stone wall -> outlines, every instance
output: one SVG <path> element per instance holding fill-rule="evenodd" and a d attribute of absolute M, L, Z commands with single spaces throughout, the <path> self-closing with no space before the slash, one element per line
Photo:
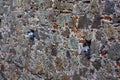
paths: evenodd
<path fill-rule="evenodd" d="M 120 76 L 120 14 L 119 16 L 120 9 L 119 0 L 0 0 L 0 80 L 119 80 Z"/>

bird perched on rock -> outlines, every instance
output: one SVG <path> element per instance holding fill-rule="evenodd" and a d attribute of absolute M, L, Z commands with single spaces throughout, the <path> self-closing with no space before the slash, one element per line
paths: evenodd
<path fill-rule="evenodd" d="M 90 56 L 90 50 L 91 40 L 88 41 L 87 39 L 85 43 L 83 43 L 83 49 L 82 49 L 85 54 L 85 55 L 87 58 L 88 59 L 92 58 Z"/>
<path fill-rule="evenodd" d="M 34 41 L 34 36 L 35 38 L 34 31 L 35 30 L 30 29 L 32 30 L 28 31 L 28 35 L 30 40 Z"/>

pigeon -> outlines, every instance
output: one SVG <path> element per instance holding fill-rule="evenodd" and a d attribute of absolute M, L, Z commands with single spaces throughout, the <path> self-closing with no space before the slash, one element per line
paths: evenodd
<path fill-rule="evenodd" d="M 85 54 L 85 56 L 88 58 L 86 59 L 90 59 L 91 58 L 90 51 L 91 40 L 88 41 L 87 39 L 85 43 L 83 43 L 83 49 L 82 49 Z"/>
<path fill-rule="evenodd" d="M 30 30 L 29 32 L 28 30 L 28 35 L 30 40 L 34 41 L 34 36 L 35 38 L 34 31 L 35 30 Z"/>

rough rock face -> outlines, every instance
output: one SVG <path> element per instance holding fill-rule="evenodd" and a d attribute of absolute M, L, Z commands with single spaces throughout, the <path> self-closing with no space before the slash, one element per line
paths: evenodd
<path fill-rule="evenodd" d="M 79 73 L 78 75 L 75 71 L 72 79 L 73 80 L 80 80 L 80 78 Z"/>
<path fill-rule="evenodd" d="M 101 64 L 100 60 L 95 60 L 92 64 L 96 70 L 99 70 L 101 66 Z"/>
<path fill-rule="evenodd" d="M 86 14 L 79 17 L 78 26 L 78 30 L 79 28 L 82 29 L 86 29 L 88 26 L 88 21 L 86 15 Z"/>
<path fill-rule="evenodd" d="M 101 24 L 101 18 L 100 14 L 96 14 L 94 17 L 93 21 L 92 28 L 98 28 Z"/>
<path fill-rule="evenodd" d="M 112 14 L 115 12 L 114 7 L 115 5 L 113 1 L 106 0 L 105 6 L 105 10 L 106 14 L 109 14 L 107 15 Z"/>
<path fill-rule="evenodd" d="M 116 60 L 120 59 L 120 44 L 119 43 L 115 43 L 109 48 L 108 53 L 108 57 L 111 59 L 116 61 Z"/>
<path fill-rule="evenodd" d="M 0 0 L 0 80 L 119 80 L 120 78 L 120 0 Z"/>

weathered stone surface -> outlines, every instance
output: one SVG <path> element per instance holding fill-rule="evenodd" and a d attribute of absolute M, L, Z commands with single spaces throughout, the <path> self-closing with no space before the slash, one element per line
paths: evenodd
<path fill-rule="evenodd" d="M 88 70 L 85 68 L 80 68 L 79 71 L 79 75 L 85 77 L 87 73 Z"/>
<path fill-rule="evenodd" d="M 79 73 L 78 75 L 76 71 L 75 71 L 73 76 L 72 79 L 73 80 L 80 80 L 80 78 Z"/>
<path fill-rule="evenodd" d="M 61 63 L 62 60 L 58 57 L 56 57 L 56 62 L 55 60 L 56 68 L 58 71 L 61 71 L 63 67 L 62 66 L 62 61 Z"/>
<path fill-rule="evenodd" d="M 103 31 L 102 30 L 98 30 L 96 33 L 96 39 L 100 41 L 102 41 L 102 39 L 105 35 Z"/>
<path fill-rule="evenodd" d="M 96 14 L 94 17 L 92 25 L 92 28 L 98 28 L 101 24 L 101 18 L 100 14 Z"/>
<path fill-rule="evenodd" d="M 66 51 L 66 57 L 71 58 L 70 51 Z"/>
<path fill-rule="evenodd" d="M 96 41 L 92 41 L 91 44 L 90 48 L 91 54 L 99 54 L 99 52 L 100 44 Z"/>
<path fill-rule="evenodd" d="M 105 6 L 105 10 L 106 14 L 109 14 L 107 15 L 112 14 L 115 12 L 114 7 L 115 6 L 114 2 L 107 0 L 106 1 Z"/>
<path fill-rule="evenodd" d="M 69 75 L 68 77 L 65 73 L 61 78 L 61 80 L 70 80 Z"/>
<path fill-rule="evenodd" d="M 85 31 L 84 33 L 83 31 L 84 39 L 90 41 L 88 40 L 92 40 L 92 32 L 90 31 Z"/>
<path fill-rule="evenodd" d="M 90 3 L 89 10 L 90 13 L 94 14 L 98 14 L 99 12 L 99 10 L 98 5 L 96 0 L 92 0 Z"/>
<path fill-rule="evenodd" d="M 120 36 L 120 9 L 119 0 L 0 0 L 0 80 L 119 80 L 120 74 L 120 69 L 119 71 L 120 65 Z"/>
<path fill-rule="evenodd" d="M 118 78 L 111 76 L 107 76 L 106 79 L 109 80 L 120 80 Z"/>
<path fill-rule="evenodd" d="M 57 47 L 54 45 L 52 45 L 51 48 L 51 55 L 56 56 L 57 54 Z"/>
<path fill-rule="evenodd" d="M 78 49 L 78 44 L 77 40 L 73 37 L 71 37 L 70 40 L 71 47 L 74 49 Z"/>
<path fill-rule="evenodd" d="M 83 15 L 79 17 L 78 26 L 77 28 L 80 29 L 86 29 L 88 26 L 88 20 L 86 15 Z"/>
<path fill-rule="evenodd" d="M 67 38 L 69 38 L 70 32 L 68 28 L 66 30 L 62 32 L 62 35 Z"/>
<path fill-rule="evenodd" d="M 101 67 L 101 61 L 99 60 L 95 60 L 92 64 L 96 70 L 99 70 Z"/>
<path fill-rule="evenodd" d="M 3 39 L 2 33 L 0 31 L 0 40 Z"/>
<path fill-rule="evenodd" d="M 111 38 L 116 36 L 116 31 L 113 27 L 113 26 L 108 25 L 110 24 L 105 24 L 104 27 L 104 31 L 108 38 Z"/>
<path fill-rule="evenodd" d="M 108 58 L 109 58 L 116 61 L 116 60 L 120 58 L 120 47 L 119 49 L 120 45 L 119 43 L 114 43 L 110 48 L 108 51 Z"/>
<path fill-rule="evenodd" d="M 80 61 L 81 63 L 82 64 L 87 67 L 91 66 L 90 65 L 90 62 L 88 60 L 85 56 L 83 56 Z"/>

